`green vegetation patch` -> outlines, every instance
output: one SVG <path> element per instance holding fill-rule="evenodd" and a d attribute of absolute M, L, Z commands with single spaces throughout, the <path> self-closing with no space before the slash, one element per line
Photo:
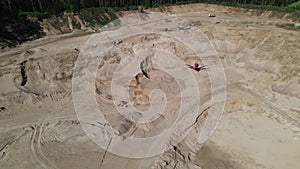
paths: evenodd
<path fill-rule="evenodd" d="M 81 26 L 79 22 L 73 19 L 72 18 L 72 23 L 73 29 L 81 29 Z"/>
<path fill-rule="evenodd" d="M 300 1 L 293 3 L 289 5 L 288 4 L 288 8 L 291 8 L 300 10 Z"/>
<path fill-rule="evenodd" d="M 32 17 L 43 18 L 47 18 L 51 15 L 47 12 L 21 12 L 20 11 L 19 16 L 27 16 Z"/>
<path fill-rule="evenodd" d="M 79 15 L 79 17 L 83 19 L 88 25 L 94 27 L 98 25 L 103 25 L 101 26 L 108 24 L 108 23 L 117 19 L 118 19 L 118 17 L 113 9 L 101 8 L 86 8 L 88 9 L 84 9 L 80 10 Z"/>

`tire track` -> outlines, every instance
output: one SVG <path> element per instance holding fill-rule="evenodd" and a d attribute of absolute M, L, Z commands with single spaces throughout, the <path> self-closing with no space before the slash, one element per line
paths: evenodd
<path fill-rule="evenodd" d="M 3 136 L 1 136 L 0 141 L 1 141 L 0 144 L 0 160 L 4 160 L 7 155 L 8 154 L 10 153 L 9 149 L 14 146 L 15 146 L 22 136 L 23 137 L 25 134 L 25 132 L 20 133 L 22 134 L 16 135 L 11 135 L 7 137 Z"/>
<path fill-rule="evenodd" d="M 48 39 L 41 42 L 40 43 L 28 44 L 28 46 L 20 46 L 19 48 L 15 48 L 15 50 L 11 51 L 7 51 L 0 54 L 0 59 L 16 55 L 20 54 L 27 51 L 28 50 L 38 47 L 41 47 L 50 44 L 65 40 L 79 37 L 83 36 L 87 36 L 95 33 L 93 32 L 82 32 L 84 33 L 73 34 L 61 36 L 54 37 L 53 39 Z M 32 42 L 34 41 L 30 41 L 28 42 Z"/>
<path fill-rule="evenodd" d="M 277 114 L 283 117 L 294 124 L 295 125 L 300 126 L 300 122 L 298 122 L 298 120 L 283 112 L 272 103 L 265 98 L 254 92 L 249 89 L 242 87 L 240 83 L 239 83 L 229 86 L 232 88 L 237 89 L 245 93 L 250 95 L 260 101 L 265 105 L 270 108 Z"/>
<path fill-rule="evenodd" d="M 34 157 L 43 167 L 43 168 L 47 169 L 51 169 L 39 158 L 34 146 L 36 138 L 37 132 L 37 131 L 35 128 L 32 134 L 30 148 L 31 146 L 31 151 Z"/>
<path fill-rule="evenodd" d="M 57 169 L 57 168 L 54 163 L 45 156 L 41 148 L 41 136 L 43 131 L 44 125 L 42 124 L 41 126 L 37 126 L 33 132 L 32 138 L 31 141 L 31 150 L 33 154 L 36 159 L 43 167 L 43 168 L 48 169 Z"/>

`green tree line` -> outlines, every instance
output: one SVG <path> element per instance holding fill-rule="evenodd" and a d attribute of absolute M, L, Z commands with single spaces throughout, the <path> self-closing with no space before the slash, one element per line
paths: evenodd
<path fill-rule="evenodd" d="M 42 14 L 46 14 L 55 15 L 65 11 L 74 12 L 78 11 L 85 8 L 97 7 L 108 8 L 112 8 L 116 10 L 121 9 L 119 10 L 133 9 L 137 7 L 137 6 L 152 7 L 177 4 L 196 3 L 210 3 L 233 4 L 244 4 L 259 5 L 282 6 L 286 6 L 292 3 L 297 2 L 297 0 L 220 0 L 160 0 L 0 0 L 0 17 L 16 17 L 27 12 Z"/>

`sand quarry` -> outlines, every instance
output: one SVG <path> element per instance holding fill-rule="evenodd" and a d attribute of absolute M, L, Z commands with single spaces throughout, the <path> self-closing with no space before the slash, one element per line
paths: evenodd
<path fill-rule="evenodd" d="M 268 11 L 259 16 L 252 10 L 232 8 L 212 5 L 195 4 L 169 7 L 164 15 L 177 16 L 147 24 L 149 28 L 164 33 L 172 33 L 187 37 L 199 28 L 205 36 L 202 43 L 212 45 L 214 51 L 204 50 L 200 59 L 186 45 L 175 40 L 171 37 L 153 34 L 140 34 L 105 42 L 106 46 L 97 42 L 100 38 L 103 42 L 107 36 L 117 36 L 123 29 L 109 25 L 103 32 L 83 36 L 49 37 L 26 43 L 19 47 L 0 53 L 1 72 L 0 101 L 0 169 L 29 168 L 63 168 L 144 169 L 172 168 L 185 169 L 251 169 L 255 168 L 268 169 L 300 169 L 300 68 L 300 33 L 276 27 L 275 24 L 291 23 L 288 19 L 270 18 Z M 130 152 L 122 143 L 125 139 L 118 140 L 119 147 L 108 144 L 106 149 L 101 147 L 92 139 L 112 134 L 102 126 L 108 126 L 117 132 L 113 133 L 124 138 L 130 137 L 141 138 L 156 136 L 171 125 L 179 115 L 178 110 L 184 101 L 193 105 L 195 100 L 199 109 L 188 110 L 191 114 L 185 124 L 191 129 L 178 144 L 168 144 L 169 148 L 161 154 L 151 156 L 164 142 L 157 140 L 146 146 L 137 145 L 133 148 L 149 150 L 147 158 L 126 158 L 110 152 L 120 151 L 135 155 L 143 152 Z M 211 137 L 201 137 L 206 143 L 199 143 L 197 139 L 203 130 L 207 131 L 205 121 L 220 108 L 220 104 L 225 104 L 221 121 Z M 210 73 L 221 68 L 210 60 L 218 59 L 223 65 L 226 81 L 221 90 L 212 90 L 215 84 L 223 80 L 212 83 Z M 193 91 L 183 96 L 179 94 L 196 86 L 188 84 L 188 75 L 180 75 L 181 70 L 187 71 L 194 77 L 201 101 L 194 99 Z M 149 109 L 155 112 L 156 108 L 161 108 L 165 110 L 162 114 L 156 114 L 156 120 L 147 124 L 136 124 L 132 121 L 143 119 Z M 154 9 L 130 19 L 127 24 L 136 24 L 136 28 L 140 28 L 143 20 L 151 19 L 151 12 L 158 12 Z M 137 74 L 131 75 L 126 73 L 120 64 L 138 56 L 146 56 L 136 64 L 126 66 Z M 187 69 L 184 64 L 194 64 L 195 61 L 201 64 L 209 63 L 210 69 L 198 72 Z M 176 77 L 159 69 L 154 60 L 159 62 L 182 78 L 182 83 L 176 82 Z M 220 91 L 226 91 L 226 100 L 210 106 L 213 95 L 219 96 Z M 107 122 L 104 124 L 97 120 L 97 114 L 89 114 L 94 107 L 102 111 Z M 89 100 L 83 97 L 89 89 L 93 89 L 96 106 L 92 107 Z M 134 113 L 126 118 L 118 113 L 121 109 L 128 113 L 132 112 L 128 105 L 134 106 L 136 110 L 145 113 Z M 87 73 L 96 65 L 95 81 L 82 76 L 82 72 Z M 166 59 L 168 55 L 180 58 L 183 64 L 175 61 Z M 141 64 L 151 79 L 146 78 L 139 70 Z M 94 58 L 103 57 L 102 61 L 78 59 L 88 57 Z M 88 114 L 78 114 L 77 103 Z M 207 17 L 209 11 L 214 11 L 217 17 L 212 18 Z M 128 101 L 124 101 L 126 94 L 122 93 L 124 88 L 128 89 Z M 74 86 L 74 78 L 81 82 Z M 187 30 L 179 30 L 177 26 L 181 26 Z M 88 134 L 85 127 L 94 132 Z M 165 91 L 163 96 L 156 90 Z M 104 48 L 108 50 L 100 56 Z M 115 82 L 112 77 L 120 77 Z M 117 90 L 111 90 L 113 84 Z M 175 20 L 178 16 L 183 20 Z M 88 50 L 94 50 L 91 55 Z M 161 103 L 168 100 L 165 105 Z M 193 107 L 187 104 L 187 108 Z"/>

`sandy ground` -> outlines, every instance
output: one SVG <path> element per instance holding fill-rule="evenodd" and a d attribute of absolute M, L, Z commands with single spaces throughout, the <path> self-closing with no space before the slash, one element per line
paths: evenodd
<path fill-rule="evenodd" d="M 90 35 L 65 38 L 44 44 L 40 40 L 38 46 L 33 41 L 18 48 L 0 54 L 1 69 L 0 74 L 1 85 L 0 90 L 1 109 L 0 114 L 0 168 L 103 168 L 107 169 L 120 168 L 194 168 L 213 169 L 228 168 L 241 169 L 254 168 L 279 169 L 283 168 L 296 169 L 300 167 L 300 89 L 299 69 L 300 59 L 300 33 L 276 27 L 275 23 L 287 23 L 287 20 L 271 18 L 267 16 L 255 16 L 253 11 L 248 11 L 232 8 L 201 4 L 199 5 L 186 5 L 178 7 L 170 7 L 166 12 L 181 16 L 200 28 L 212 43 L 217 51 L 225 70 L 227 86 L 227 98 L 223 117 L 216 131 L 206 144 L 199 146 L 195 145 L 193 134 L 197 134 L 197 128 L 203 127 L 203 121 L 199 121 L 194 132 L 187 136 L 180 144 L 162 155 L 143 159 L 131 159 L 118 156 L 108 153 L 92 141 L 83 130 L 77 118 L 72 100 L 72 79 L 74 63 Z M 146 78 L 142 76 L 138 78 L 140 87 L 132 77 L 130 90 L 133 103 L 142 110 L 149 105 L 149 90 L 159 85 L 168 91 L 177 87 L 168 84 L 172 79 L 160 72 L 150 71 L 150 75 L 159 82 L 148 82 Z M 104 110 L 111 110 L 111 102 L 109 98 L 110 72 L 118 61 L 113 59 L 124 57 L 127 51 L 118 50 L 117 47 L 112 48 L 107 61 L 96 76 L 100 79 L 95 85 L 98 90 L 97 100 L 100 107 Z M 140 44 L 139 49 L 155 43 L 171 49 L 175 44 L 178 57 L 183 57 L 186 49 L 178 44 L 172 43 L 167 39 L 153 39 L 146 43 L 142 43 L 138 36 L 124 40 L 121 44 L 134 51 L 137 46 L 129 46 L 132 42 Z M 121 132 L 127 134 L 132 132 L 131 126 L 118 116 L 109 113 L 106 118 Z M 197 77 L 197 83 L 203 86 L 210 86 L 206 82 L 207 72 L 193 73 Z M 21 72 L 22 62 L 27 76 L 26 86 L 20 85 L 24 79 Z M 212 18 L 207 17 L 207 11 L 214 11 L 218 17 Z M 189 64 L 193 64 L 194 60 L 188 57 L 183 59 Z M 167 125 L 173 118 L 167 116 L 163 124 Z M 157 132 L 157 124 L 153 124 L 151 131 Z M 167 97 L 176 98 L 173 92 Z M 146 136 L 137 131 L 136 136 Z M 161 77 L 167 81 L 158 81 Z M 200 105 L 202 111 L 206 105 Z"/>

